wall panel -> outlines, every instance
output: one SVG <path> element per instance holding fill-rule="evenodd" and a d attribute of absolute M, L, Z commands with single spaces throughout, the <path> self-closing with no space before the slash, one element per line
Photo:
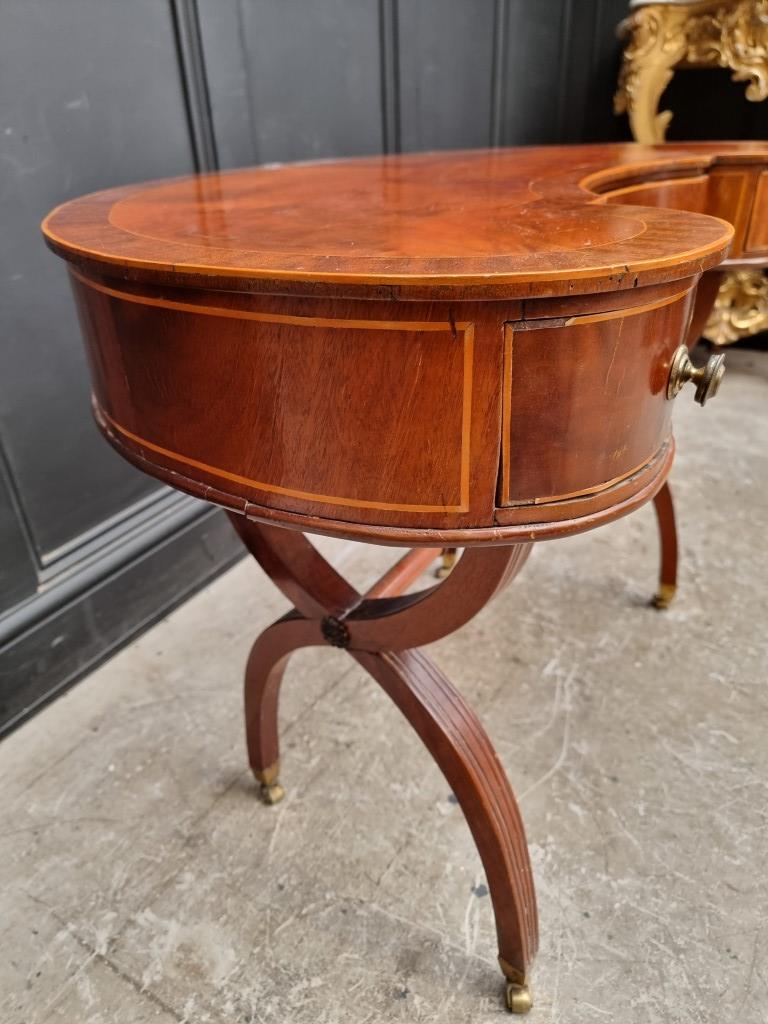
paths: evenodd
<path fill-rule="evenodd" d="M 325 0 L 313 3 L 302 0 L 201 0 L 199 8 L 219 158 L 223 167 L 252 162 L 286 161 L 380 152 L 383 145 L 381 97 L 381 14 L 377 0 Z"/>
<path fill-rule="evenodd" d="M 91 425 L 87 371 L 64 265 L 50 254 L 41 241 L 39 222 L 51 207 L 69 197 L 110 185 L 193 170 L 192 156 L 169 7 L 154 0 L 134 0 L 129 4 L 105 4 L 100 0 L 78 0 L 61 5 L 44 0 L 5 0 L 0 11 L 0 137 L 2 144 L 0 215 L 4 238 L 14 242 L 0 247 L 0 427 L 8 461 L 39 558 L 45 562 L 63 546 L 155 488 L 155 484 L 129 467 L 104 445 Z"/>
<path fill-rule="evenodd" d="M 129 3 L 105 3 L 101 0 L 4 0 L 0 7 L 0 510 L 0 731 L 68 684 L 232 560 L 239 549 L 228 523 L 192 500 L 171 492 L 123 462 L 99 436 L 90 415 L 89 384 L 78 323 L 63 263 L 45 248 L 39 229 L 40 219 L 58 202 L 102 187 L 194 170 L 197 152 L 188 103 L 190 85 L 182 73 L 176 7 L 189 7 L 193 0 L 133 0 Z"/>
<path fill-rule="evenodd" d="M 463 0 L 420 0 L 420 2 L 401 4 L 398 15 L 400 124 L 401 147 L 405 151 L 414 150 L 485 147 L 491 144 L 495 35 L 495 0 L 476 0 L 471 4 Z"/>

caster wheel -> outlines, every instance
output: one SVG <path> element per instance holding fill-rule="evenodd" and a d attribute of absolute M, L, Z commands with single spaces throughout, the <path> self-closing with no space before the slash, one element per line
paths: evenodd
<path fill-rule="evenodd" d="M 533 1005 L 532 995 L 529 986 L 517 984 L 512 982 L 507 982 L 506 989 L 506 1001 L 508 1009 L 514 1014 L 524 1014 L 530 1011 Z"/>
<path fill-rule="evenodd" d="M 676 588 L 674 584 L 661 584 L 658 593 L 652 599 L 650 603 L 655 608 L 659 610 L 665 610 L 669 608 L 675 596 Z"/>
<path fill-rule="evenodd" d="M 273 805 L 279 803 L 285 797 L 285 791 L 279 783 L 275 782 L 270 784 L 262 783 L 260 787 L 260 796 L 262 801 L 268 805 Z"/>

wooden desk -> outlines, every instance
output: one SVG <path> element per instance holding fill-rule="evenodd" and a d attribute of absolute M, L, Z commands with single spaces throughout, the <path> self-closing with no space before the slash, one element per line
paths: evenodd
<path fill-rule="evenodd" d="M 529 971 L 538 944 L 535 898 L 523 827 L 511 789 L 483 727 L 452 685 L 419 648 L 459 628 L 518 573 L 533 542 L 598 527 L 655 498 L 662 531 L 662 583 L 675 584 L 675 526 L 666 479 L 673 459 L 672 399 L 692 371 L 683 344 L 709 310 L 713 289 L 696 289 L 702 274 L 719 266 L 731 246 L 737 259 L 767 257 L 768 145 L 704 144 L 671 147 L 599 146 L 430 154 L 263 168 L 114 189 L 67 203 L 46 218 L 47 243 L 68 262 L 90 358 L 95 418 L 108 440 L 134 464 L 174 486 L 226 507 L 246 546 L 296 607 L 257 638 L 246 669 L 246 725 L 250 763 L 267 801 L 279 800 L 277 710 L 279 688 L 288 657 L 297 647 L 328 644 L 345 648 L 389 694 L 429 749 L 459 800 L 482 858 L 492 899 L 509 1008 L 522 1013 L 530 1007 Z M 414 547 L 368 594 L 360 595 L 313 549 L 307 532 Z M 465 549 L 452 574 L 415 595 L 402 593 L 441 547 Z M 695 381 L 702 402 L 716 390 L 722 368 L 716 356 Z"/>

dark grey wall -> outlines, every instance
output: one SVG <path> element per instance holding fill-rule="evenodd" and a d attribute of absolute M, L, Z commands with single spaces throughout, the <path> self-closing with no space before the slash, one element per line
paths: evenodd
<path fill-rule="evenodd" d="M 0 4 L 0 607 L 0 728 L 19 720 L 232 561 L 239 549 L 224 518 L 146 478 L 122 462 L 98 436 L 90 420 L 87 374 L 63 265 L 44 248 L 37 225 L 51 206 L 89 190 L 142 179 L 242 164 L 405 150 L 627 138 L 626 124 L 610 110 L 619 57 L 614 27 L 627 11 L 626 0 L 68 0 L 3 0 Z M 707 72 L 694 88 L 676 79 L 674 133 L 707 136 L 715 115 L 727 127 L 718 134 L 765 135 L 768 106 L 746 105 L 738 88 Z"/>
<path fill-rule="evenodd" d="M 90 419 L 88 374 L 63 264 L 43 246 L 38 223 L 52 206 L 78 194 L 117 183 L 195 171 L 196 145 L 187 114 L 187 84 L 180 71 L 175 10 L 162 0 L 111 0 L 3 0 L 0 10 L 0 456 L 0 727 L 13 724 L 231 561 L 238 550 L 228 523 L 192 500 L 170 492 L 124 463 L 99 437 Z"/>
<path fill-rule="evenodd" d="M 388 151 L 533 143 L 622 136 L 626 129 L 610 112 L 618 55 L 615 27 L 628 8 L 624 0 L 420 0 L 199 0 L 200 23 L 217 149 L 222 166 Z"/>

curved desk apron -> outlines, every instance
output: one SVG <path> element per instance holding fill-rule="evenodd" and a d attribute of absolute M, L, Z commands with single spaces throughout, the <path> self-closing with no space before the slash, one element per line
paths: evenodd
<path fill-rule="evenodd" d="M 768 251 L 768 147 L 748 144 L 702 144 L 671 147 L 597 146 L 428 154 L 261 168 L 118 188 L 66 203 L 46 218 L 47 244 L 68 262 L 90 357 L 95 418 L 104 435 L 131 462 L 160 479 L 228 509 L 245 545 L 296 607 L 257 638 L 246 671 L 246 725 L 250 763 L 268 801 L 279 800 L 277 710 L 279 688 L 289 654 L 301 646 L 329 644 L 345 648 L 383 687 L 424 741 L 462 806 L 488 876 L 510 1009 L 523 1012 L 531 1005 L 529 974 L 538 941 L 535 896 L 523 828 L 511 788 L 481 724 L 451 684 L 419 648 L 462 626 L 520 570 L 534 541 L 582 531 L 616 519 L 657 495 L 667 599 L 676 573 L 674 519 L 665 481 L 672 461 L 671 399 L 689 378 L 702 402 L 717 389 L 721 356 L 697 372 L 682 347 L 707 314 L 715 289 L 696 287 L 702 274 L 720 265 L 731 246 L 734 259 L 759 262 Z M 357 593 L 314 549 L 306 532 L 415 547 L 366 594 Z M 459 547 L 465 552 L 445 581 L 414 595 L 401 596 L 440 548 Z"/>

